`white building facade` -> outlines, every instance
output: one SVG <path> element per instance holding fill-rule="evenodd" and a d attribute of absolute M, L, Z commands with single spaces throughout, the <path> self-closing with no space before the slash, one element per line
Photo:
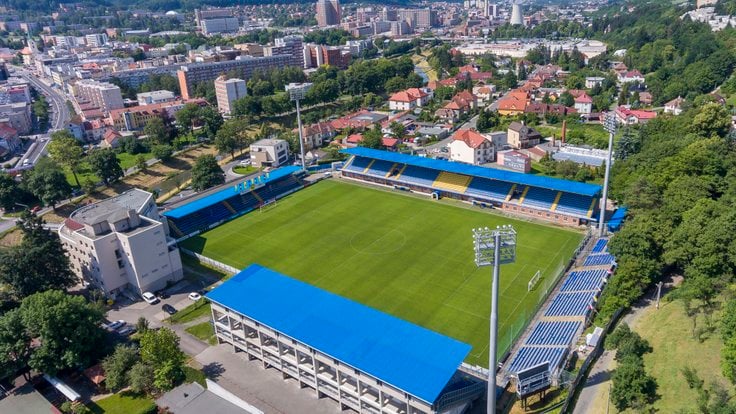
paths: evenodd
<path fill-rule="evenodd" d="M 246 82 L 241 79 L 227 79 L 224 77 L 220 77 L 214 81 L 218 109 L 222 113 L 228 115 L 232 112 L 232 105 L 235 100 L 243 98 L 247 95 L 247 91 Z"/>

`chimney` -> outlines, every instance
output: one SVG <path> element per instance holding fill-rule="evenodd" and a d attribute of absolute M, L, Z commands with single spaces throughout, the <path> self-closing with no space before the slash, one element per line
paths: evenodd
<path fill-rule="evenodd" d="M 563 120 L 561 136 L 561 146 L 563 146 L 565 145 L 566 135 L 566 129 L 567 125 L 566 124 L 566 120 Z"/>

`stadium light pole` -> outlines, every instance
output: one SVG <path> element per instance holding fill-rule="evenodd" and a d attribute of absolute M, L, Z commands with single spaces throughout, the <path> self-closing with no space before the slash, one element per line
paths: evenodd
<path fill-rule="evenodd" d="M 301 165 L 303 170 L 306 170 L 305 161 L 304 143 L 300 107 L 300 100 L 304 99 L 308 90 L 312 87 L 312 83 L 291 83 L 285 86 L 286 91 L 289 93 L 290 99 L 296 103 L 299 142 L 300 146 Z"/>
<path fill-rule="evenodd" d="M 489 356 L 489 367 L 487 397 L 487 414 L 496 414 L 496 385 L 498 314 L 498 296 L 500 272 L 500 264 L 514 263 L 516 251 L 516 232 L 511 225 L 505 225 L 491 229 L 487 227 L 473 229 L 475 262 L 478 267 L 493 266 L 492 292 L 491 303 Z"/>
<path fill-rule="evenodd" d="M 615 114 L 609 111 L 604 122 L 604 128 L 609 134 L 609 138 L 605 172 L 603 192 L 600 202 L 600 213 L 598 226 L 599 228 L 599 236 L 602 237 L 605 233 L 605 214 L 606 210 L 609 184 L 610 172 L 612 159 L 613 141 L 616 130 L 616 121 Z"/>

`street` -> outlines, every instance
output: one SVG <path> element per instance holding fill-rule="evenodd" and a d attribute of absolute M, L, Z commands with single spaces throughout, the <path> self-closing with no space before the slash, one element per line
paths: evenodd
<path fill-rule="evenodd" d="M 34 75 L 22 69 L 16 69 L 16 72 L 36 89 L 45 95 L 50 106 L 51 117 L 50 122 L 50 131 L 63 129 L 71 118 L 70 111 L 66 104 L 67 97 L 54 88 L 46 84 Z"/>

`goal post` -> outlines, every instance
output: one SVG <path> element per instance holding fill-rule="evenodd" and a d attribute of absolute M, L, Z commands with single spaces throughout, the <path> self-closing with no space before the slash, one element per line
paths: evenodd
<path fill-rule="evenodd" d="M 529 281 L 528 284 L 528 291 L 532 291 L 536 286 L 541 278 L 541 272 L 539 269 Z"/>
<path fill-rule="evenodd" d="M 266 211 L 276 206 L 276 200 L 275 198 L 264 201 L 259 208 L 259 211 L 262 212 Z"/>

